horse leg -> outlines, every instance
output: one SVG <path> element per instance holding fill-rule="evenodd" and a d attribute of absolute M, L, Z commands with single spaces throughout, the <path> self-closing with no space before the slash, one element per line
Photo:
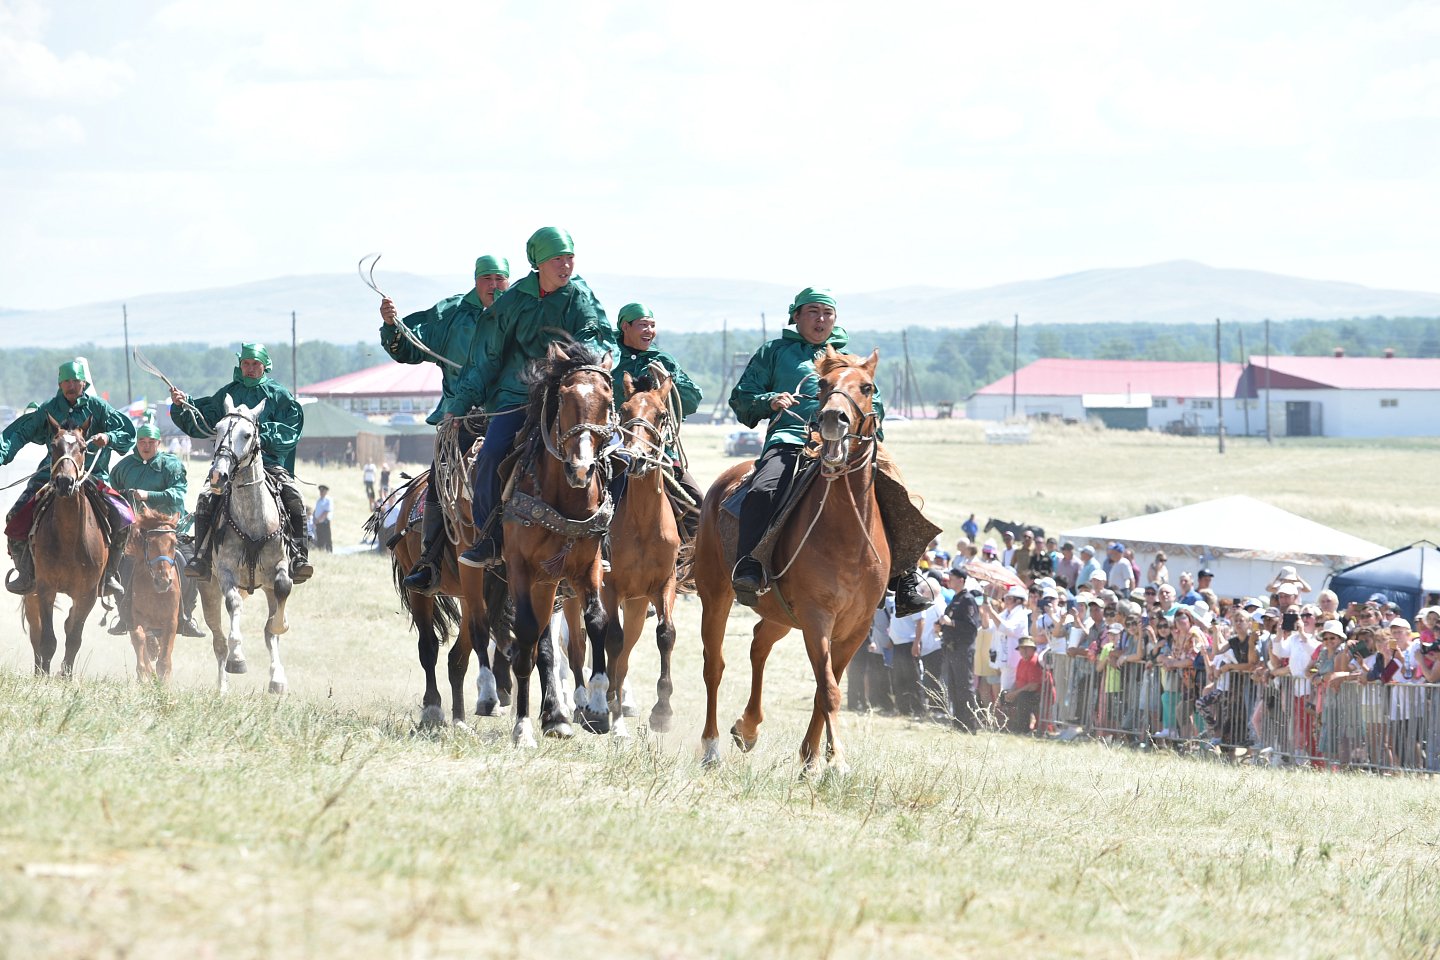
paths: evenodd
<path fill-rule="evenodd" d="M 556 584 L 537 581 L 530 585 L 529 594 L 532 609 L 537 617 L 536 665 L 540 673 L 541 701 L 539 713 L 543 735 L 567 740 L 574 735 L 570 717 L 559 698 L 559 679 L 556 672 L 556 653 L 551 634 Z"/>
<path fill-rule="evenodd" d="M 269 609 L 265 629 L 265 638 L 267 649 L 270 655 L 270 668 L 268 692 L 275 694 L 284 694 L 288 688 L 287 678 L 281 656 L 281 637 L 271 627 L 279 622 L 283 629 L 284 621 L 283 609 L 284 597 L 280 595 L 282 585 L 288 591 L 290 581 L 286 580 L 277 583 L 276 587 L 264 591 Z"/>
<path fill-rule="evenodd" d="M 156 664 L 156 670 L 157 678 L 162 682 L 168 682 L 172 676 L 173 652 L 176 634 L 176 628 L 164 628 L 158 638 L 158 654 Z M 175 589 L 179 589 L 178 583 Z"/>
<path fill-rule="evenodd" d="M 516 746 L 533 748 L 537 745 L 534 737 L 528 712 L 529 704 L 530 677 L 536 652 L 539 629 L 528 590 L 520 593 L 517 584 L 514 625 L 515 641 L 512 651 L 515 685 L 514 705 L 516 718 L 512 734 L 512 741 Z"/>
<path fill-rule="evenodd" d="M 862 644 L 868 640 L 869 632 L 869 624 L 864 624 L 853 636 L 831 643 L 831 670 L 834 688 L 838 691 L 845 670 Z M 825 725 L 827 756 L 832 770 L 840 774 L 848 773 L 849 768 L 844 756 L 844 750 L 838 734 L 838 698 L 835 707 L 826 718 Z"/>
<path fill-rule="evenodd" d="M 630 736 L 623 714 L 622 692 L 627 679 L 630 656 L 644 627 L 647 598 L 627 598 L 613 613 L 607 626 L 607 652 L 611 659 L 612 683 L 609 699 L 612 727 L 617 736 Z"/>
<path fill-rule="evenodd" d="M 147 638 L 145 628 L 132 623 L 129 634 L 136 658 L 136 673 L 137 681 L 142 682 L 149 676 L 153 676 L 147 650 Z"/>
<path fill-rule="evenodd" d="M 228 656 L 228 644 L 218 587 L 212 575 L 211 582 L 202 582 L 199 587 L 199 592 L 203 617 L 212 635 L 212 647 L 217 663 L 217 691 L 222 695 L 226 693 L 228 688 L 228 676 L 225 668 Z"/>
<path fill-rule="evenodd" d="M 600 584 L 592 584 L 586 589 L 584 597 L 584 617 L 585 637 L 589 642 L 592 653 L 592 666 L 590 679 L 587 686 L 588 700 L 580 714 L 581 723 L 589 732 L 602 734 L 610 731 L 608 696 L 610 686 L 607 671 L 605 610 L 600 600 Z"/>
<path fill-rule="evenodd" d="M 419 661 L 425 676 L 425 690 L 422 699 L 421 727 L 427 729 L 443 725 L 443 713 L 436 675 L 436 665 L 438 658 L 439 640 L 434 627 L 434 599 L 413 591 L 410 595 L 412 620 L 417 628 L 417 651 Z"/>
<path fill-rule="evenodd" d="M 66 641 L 65 652 L 62 664 L 62 676 L 73 677 L 74 664 L 83 641 L 84 624 L 97 602 L 97 598 L 93 593 L 73 600 L 71 610 L 65 621 Z"/>
<path fill-rule="evenodd" d="M 671 659 L 675 643 L 676 630 L 673 618 L 675 595 L 675 580 L 671 578 L 658 596 L 652 599 L 657 609 L 656 639 L 660 660 L 660 673 L 657 682 L 657 702 L 650 714 L 648 724 L 653 732 L 665 732 L 669 730 L 673 716 L 671 701 L 673 686 L 671 674 Z M 644 610 L 640 614 L 643 620 Z"/>
<path fill-rule="evenodd" d="M 294 586 L 289 574 L 288 562 L 282 551 L 280 560 L 276 563 L 274 575 L 271 581 L 271 590 L 266 592 L 270 597 L 270 609 L 266 627 L 267 638 L 271 635 L 279 637 L 289 631 L 286 613 L 287 602 Z"/>
<path fill-rule="evenodd" d="M 820 764 L 820 738 L 823 728 L 833 728 L 841 702 L 841 690 L 837 679 L 838 673 L 832 662 L 832 640 L 833 618 L 824 610 L 808 611 L 802 628 L 806 647 L 816 682 L 816 690 L 812 715 L 800 748 L 800 758 L 806 772 L 813 772 Z"/>
<path fill-rule="evenodd" d="M 702 612 L 701 631 L 703 655 L 703 676 L 706 689 L 706 716 L 702 732 L 702 763 L 709 767 L 718 764 L 720 759 L 717 710 L 718 692 L 724 670 L 723 643 L 733 595 L 716 598 L 702 592 Z"/>
<path fill-rule="evenodd" d="M 491 659 L 492 679 L 496 686 L 499 708 L 511 705 L 513 686 L 510 653 L 514 640 L 513 628 L 515 612 L 514 602 L 509 591 L 509 585 L 495 570 L 486 570 L 484 582 L 484 597 L 488 618 L 490 635 L 495 645 L 494 655 Z M 478 638 L 476 650 L 484 647 L 483 638 Z"/>
<path fill-rule="evenodd" d="M 226 610 L 229 620 L 229 631 L 227 637 L 227 655 L 225 669 L 228 673 L 243 674 L 247 672 L 248 666 L 242 647 L 242 639 L 240 627 L 243 599 L 241 592 L 234 584 L 224 585 L 224 598 Z"/>
<path fill-rule="evenodd" d="M 565 599 L 562 605 L 562 614 L 564 619 L 566 634 L 566 662 L 574 690 L 574 704 L 576 708 L 586 708 L 589 700 L 589 691 L 585 681 L 584 665 L 586 636 L 580 597 Z M 563 680 L 564 669 L 560 675 Z"/>
<path fill-rule="evenodd" d="M 465 722 L 465 679 L 472 650 L 478 637 L 483 649 L 487 634 L 484 609 L 476 609 L 476 605 L 461 598 L 461 622 L 457 631 L 457 636 L 449 655 L 447 663 L 452 705 L 452 723 L 459 725 Z"/>
<path fill-rule="evenodd" d="M 761 618 L 753 629 L 750 655 L 752 672 L 750 697 L 742 715 L 732 727 L 731 735 L 734 742 L 742 751 L 749 752 L 754 747 L 758 737 L 758 727 L 763 721 L 762 692 L 764 668 L 773 645 L 789 632 L 790 627 Z"/>
<path fill-rule="evenodd" d="M 32 592 L 24 597 L 24 606 L 29 636 L 31 641 L 34 664 L 34 675 L 39 676 L 48 675 L 55 647 L 53 626 L 50 622 L 53 612 L 54 594 L 49 595 L 49 606 L 38 592 Z"/>

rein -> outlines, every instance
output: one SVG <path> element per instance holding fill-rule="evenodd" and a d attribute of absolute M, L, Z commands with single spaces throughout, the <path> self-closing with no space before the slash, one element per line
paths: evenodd
<path fill-rule="evenodd" d="M 282 514 L 275 529 L 262 537 L 252 536 L 240 526 L 233 512 L 233 492 L 235 488 L 251 486 L 266 481 L 265 471 L 261 469 L 254 480 L 238 481 L 239 472 L 253 467 L 260 456 L 259 425 L 253 418 L 237 411 L 229 412 L 216 423 L 217 435 L 220 435 L 219 426 L 232 417 L 245 421 L 255 428 L 253 442 L 243 457 L 236 454 L 227 430 L 217 444 L 210 469 L 213 474 L 215 463 L 222 457 L 228 458 L 232 467 L 232 472 L 225 487 L 220 493 L 226 525 L 244 541 L 244 561 L 246 565 L 249 586 L 243 589 L 256 590 L 255 572 L 260 553 L 267 544 L 281 535 L 285 526 Z"/>
<path fill-rule="evenodd" d="M 542 404 L 540 429 L 546 450 L 553 457 L 563 463 L 566 458 L 559 448 L 579 434 L 589 431 L 601 439 L 597 449 L 612 437 L 618 424 L 618 419 L 612 405 L 608 409 L 608 415 L 605 423 L 581 422 L 570 428 L 563 436 L 552 437 L 550 404 L 558 387 L 576 373 L 587 372 L 598 374 L 608 379 L 611 372 L 595 365 L 582 365 L 569 370 L 561 382 L 547 388 Z"/>

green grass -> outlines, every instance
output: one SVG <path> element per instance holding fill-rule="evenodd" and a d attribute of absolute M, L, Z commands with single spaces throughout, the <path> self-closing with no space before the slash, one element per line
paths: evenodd
<path fill-rule="evenodd" d="M 0 625 L 0 957 L 631 956 L 1434 956 L 1440 951 L 1440 805 L 1433 780 L 1275 770 L 1081 744 L 1034 743 L 996 735 L 961 737 L 936 726 L 847 713 L 841 725 L 853 771 L 847 778 L 799 779 L 796 752 L 814 688 L 797 636 L 777 645 L 767 675 L 767 718 L 754 754 L 727 751 L 718 771 L 699 768 L 698 738 L 703 709 L 696 600 L 679 603 L 674 733 L 621 744 L 587 735 L 525 753 L 509 746 L 507 717 L 432 736 L 412 735 L 423 680 L 380 556 L 319 556 L 317 579 L 296 590 L 284 649 L 292 694 L 267 696 L 259 599 L 246 612 L 250 674 L 232 679 L 230 698 L 215 698 L 209 640 L 178 639 L 175 682 L 168 690 L 135 684 L 129 642 L 90 625 L 75 681 L 33 680 L 17 611 Z M 891 445 L 949 531 L 972 509 L 1061 527 L 1146 499 L 1251 492 L 1318 519 L 1389 544 L 1435 534 L 1434 446 L 1421 443 L 1377 450 L 1301 445 L 1270 452 L 1234 442 L 1223 459 L 1197 441 L 1059 430 L 1024 448 L 987 447 L 974 424 L 913 424 L 891 429 Z M 748 686 L 748 612 L 730 622 L 721 724 L 739 714 Z M 338 542 L 356 541 L 364 509 L 358 470 L 301 470 L 335 488 Z M 643 715 L 652 701 L 658 667 L 649 630 L 634 659 L 634 687 Z M 717 473 L 720 429 L 694 430 L 688 447 L 701 482 Z M 1430 527 L 1401 537 L 1375 534 L 1411 511 Z M 1318 465 L 1339 456 L 1358 466 L 1340 488 Z M 1154 465 L 1125 476 L 1102 466 L 1112 460 Z M 1095 476 L 1077 477 L 1076 457 L 1097 465 Z"/>

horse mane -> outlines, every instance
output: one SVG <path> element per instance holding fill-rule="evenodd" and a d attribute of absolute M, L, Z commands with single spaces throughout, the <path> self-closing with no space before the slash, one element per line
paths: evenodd
<path fill-rule="evenodd" d="M 140 536 L 131 536 L 126 543 L 125 554 L 131 556 L 143 556 L 145 539 L 144 534 L 163 527 L 173 527 L 177 524 L 179 516 L 143 508 L 137 512 L 133 530 Z"/>
<path fill-rule="evenodd" d="M 856 355 L 836 352 L 832 354 L 828 350 L 815 361 L 817 375 L 822 377 L 843 368 L 858 368 L 864 365 L 866 359 Z"/>
<path fill-rule="evenodd" d="M 529 445 L 531 455 L 535 454 L 543 442 L 543 434 L 550 427 L 550 423 L 542 421 L 547 400 L 555 388 L 568 374 L 584 366 L 599 366 L 605 358 L 605 353 L 578 342 L 564 332 L 548 327 L 547 331 L 555 334 L 554 344 L 563 348 L 563 357 L 552 356 L 548 351 L 545 356 L 532 361 L 521 374 L 521 382 L 527 386 L 529 395 L 525 420 L 532 428 Z M 553 419 L 558 410 L 552 405 L 549 418 Z"/>

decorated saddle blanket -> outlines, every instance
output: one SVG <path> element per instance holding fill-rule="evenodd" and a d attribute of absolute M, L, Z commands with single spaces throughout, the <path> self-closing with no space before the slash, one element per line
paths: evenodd
<path fill-rule="evenodd" d="M 128 501 L 116 490 L 92 477 L 85 482 L 84 489 L 94 508 L 102 530 L 108 538 L 112 520 L 118 521 L 120 526 L 128 526 L 134 522 L 134 512 Z M 47 488 L 45 492 L 31 497 L 15 509 L 7 519 L 4 533 L 13 539 L 28 539 L 32 534 L 36 523 L 48 507 L 53 495 Z"/>

